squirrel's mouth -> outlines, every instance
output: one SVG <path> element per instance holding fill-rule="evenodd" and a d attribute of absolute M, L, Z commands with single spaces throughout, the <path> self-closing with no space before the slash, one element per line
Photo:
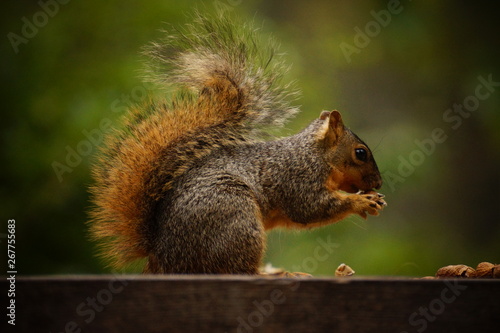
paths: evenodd
<path fill-rule="evenodd" d="M 380 189 L 382 185 L 382 181 L 380 177 L 375 178 L 377 179 L 364 179 L 359 181 L 350 179 L 340 183 L 337 188 L 345 192 L 350 193 L 356 193 L 361 192 L 365 193 L 370 192 L 375 192 Z"/>
<path fill-rule="evenodd" d="M 354 186 L 353 187 L 353 191 L 348 193 L 366 194 L 369 193 L 376 193 L 379 188 L 380 190 L 380 186 L 379 186 L 372 188 L 364 189 L 360 189 Z"/>
<path fill-rule="evenodd" d="M 375 192 L 381 188 L 382 186 L 382 181 L 380 177 L 379 178 L 371 182 L 370 186 L 368 187 L 357 187 L 353 184 L 350 186 L 353 188 L 353 192 L 352 193 L 362 192 L 363 193 L 371 192 Z"/>
<path fill-rule="evenodd" d="M 362 189 L 353 184 L 348 185 L 350 186 L 344 186 L 339 189 L 348 193 L 356 193 L 360 194 L 369 192 L 374 191 L 372 188 Z"/>
<path fill-rule="evenodd" d="M 355 193 L 357 194 L 366 194 L 373 193 L 377 192 L 373 189 L 369 189 L 371 190 L 360 190 Z"/>
<path fill-rule="evenodd" d="M 347 191 L 349 193 L 359 193 L 364 192 L 355 186 L 351 186 L 351 190 Z"/>

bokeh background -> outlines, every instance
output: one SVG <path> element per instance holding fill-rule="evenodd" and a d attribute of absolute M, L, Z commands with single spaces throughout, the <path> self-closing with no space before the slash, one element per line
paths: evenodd
<path fill-rule="evenodd" d="M 288 135 L 298 131 L 325 109 L 337 109 L 342 112 L 346 123 L 372 147 L 386 182 L 382 190 L 389 204 L 381 216 L 364 220 L 356 216 L 324 228 L 298 232 L 281 230 L 271 232 L 265 261 L 286 269 L 306 271 L 316 275 L 332 275 L 338 263 L 346 262 L 360 275 L 388 275 L 417 276 L 432 275 L 440 266 L 463 263 L 473 266 L 481 261 L 500 262 L 500 226 L 498 212 L 500 201 L 500 83 L 478 88 L 482 81 L 500 82 L 499 3 L 484 1 L 366 1 L 232 0 L 196 1 L 151 0 L 143 1 L 41 1 L 19 1 L 4 2 L 1 17 L 1 150 L 1 220 L 0 240 L 5 254 L 7 219 L 16 219 L 17 268 L 20 274 L 64 274 L 109 272 L 95 256 L 95 246 L 89 241 L 85 224 L 89 202 L 87 187 L 91 182 L 89 169 L 96 147 L 85 134 L 100 129 L 103 119 L 116 123 L 126 106 L 143 100 L 146 89 L 139 78 L 142 65 L 141 47 L 161 35 L 159 31 L 167 23 L 176 25 L 189 22 L 188 14 L 196 6 L 202 11 L 222 7 L 235 12 L 245 20 L 261 22 L 263 33 L 271 33 L 279 39 L 292 67 L 289 77 L 296 80 L 303 94 L 298 102 L 303 110 L 281 134 Z M 437 143 L 430 144 L 435 129 L 442 129 Z M 67 165 L 57 176 L 53 166 Z M 67 157 L 71 150 L 80 151 L 79 157 Z"/>

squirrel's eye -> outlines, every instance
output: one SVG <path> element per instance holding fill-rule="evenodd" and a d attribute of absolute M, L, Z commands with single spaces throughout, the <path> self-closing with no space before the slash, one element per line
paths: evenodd
<path fill-rule="evenodd" d="M 355 149 L 355 155 L 357 159 L 363 162 L 366 162 L 367 158 L 368 155 L 366 150 L 363 148 L 359 148 Z"/>

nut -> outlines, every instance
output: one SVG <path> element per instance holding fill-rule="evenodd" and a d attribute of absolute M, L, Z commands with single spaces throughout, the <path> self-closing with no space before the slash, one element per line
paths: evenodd
<path fill-rule="evenodd" d="M 495 265 L 492 270 L 492 277 L 495 278 L 500 278 L 500 265 Z"/>
<path fill-rule="evenodd" d="M 342 277 L 351 276 L 355 274 L 355 271 L 349 266 L 343 263 L 339 265 L 335 272 L 335 276 L 340 277 Z"/>
<path fill-rule="evenodd" d="M 472 268 L 468 266 L 464 265 L 450 265 L 441 268 L 437 271 L 436 276 L 436 277 L 441 278 L 448 278 L 455 277 L 466 278 L 475 276 L 475 270 Z"/>
<path fill-rule="evenodd" d="M 489 262 L 482 262 L 477 265 L 476 270 L 475 277 L 480 278 L 492 278 L 493 276 L 493 272 L 495 265 Z"/>

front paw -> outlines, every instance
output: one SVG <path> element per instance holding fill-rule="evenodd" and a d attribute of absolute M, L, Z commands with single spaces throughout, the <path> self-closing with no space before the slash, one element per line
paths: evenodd
<path fill-rule="evenodd" d="M 383 199 L 385 195 L 371 191 L 366 193 L 356 194 L 357 197 L 355 202 L 355 206 L 357 213 L 361 216 L 366 219 L 367 218 L 367 214 L 376 216 L 380 214 L 379 213 L 387 204 L 384 199 Z"/>

